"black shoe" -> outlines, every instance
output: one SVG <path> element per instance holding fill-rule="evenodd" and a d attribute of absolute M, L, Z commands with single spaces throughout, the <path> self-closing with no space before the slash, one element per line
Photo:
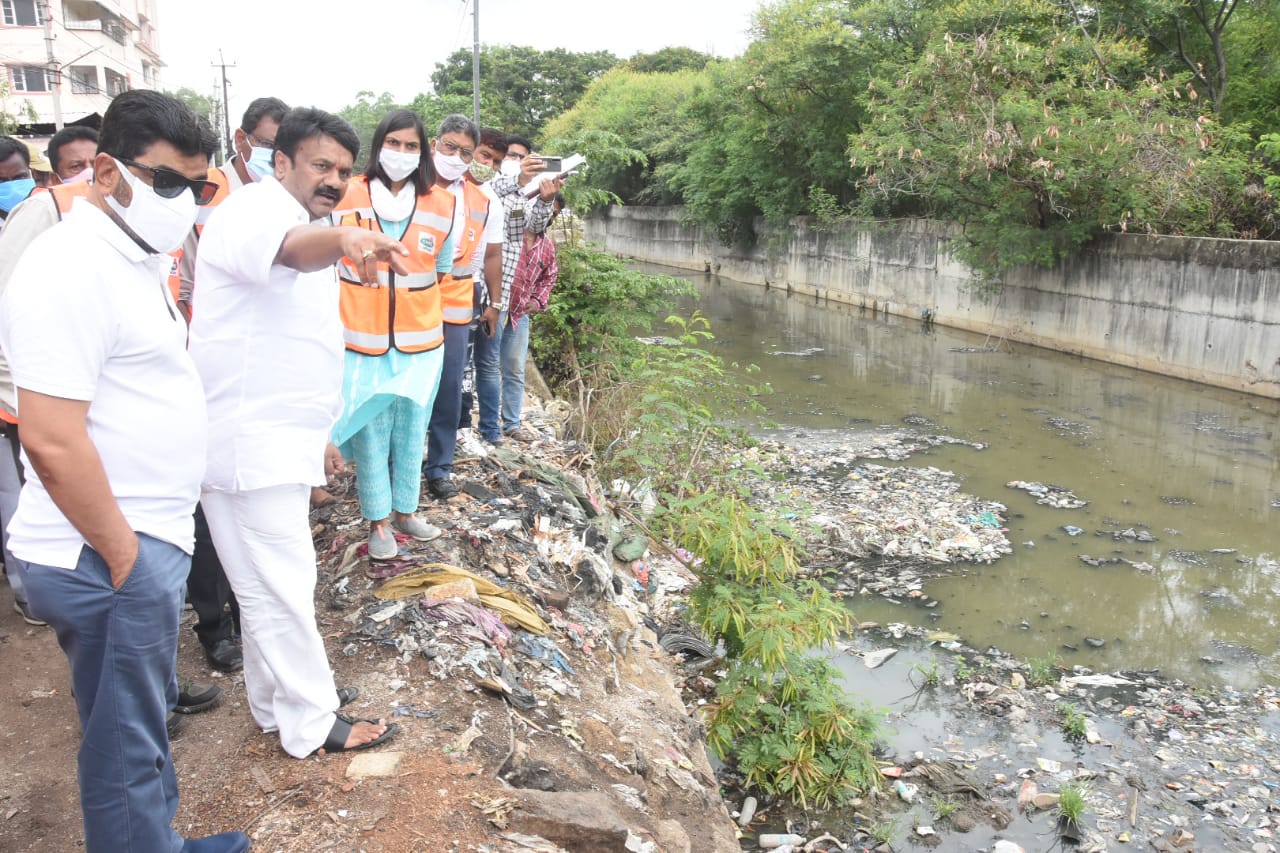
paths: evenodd
<path fill-rule="evenodd" d="M 183 718 L 172 710 L 167 714 L 166 724 L 167 734 L 171 739 L 176 736 L 181 729 Z"/>
<path fill-rule="evenodd" d="M 234 672 L 243 668 L 243 655 L 241 645 L 232 639 L 226 638 L 217 642 L 211 647 L 205 647 L 206 660 L 211 668 L 224 672 Z"/>
<path fill-rule="evenodd" d="M 28 624 L 34 626 L 47 626 L 47 622 L 41 619 L 33 613 L 28 603 L 15 599 L 13 606 L 15 611 L 20 614 L 24 621 Z"/>
<path fill-rule="evenodd" d="M 192 714 L 210 710 L 221 698 L 222 690 L 215 685 L 194 683 L 180 677 L 179 682 L 180 691 L 174 711 L 181 714 Z"/>
<path fill-rule="evenodd" d="M 434 497 L 440 500 L 448 500 L 459 495 L 459 488 L 447 477 L 434 479 L 429 480 L 427 484 L 429 493 Z"/>

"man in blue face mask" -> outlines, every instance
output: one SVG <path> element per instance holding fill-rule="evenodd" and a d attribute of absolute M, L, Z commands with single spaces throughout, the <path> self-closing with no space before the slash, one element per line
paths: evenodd
<path fill-rule="evenodd" d="M 30 170 L 30 153 L 25 144 L 9 136 L 2 136 L 0 140 L 0 227 L 13 208 L 27 197 L 36 186 Z"/>

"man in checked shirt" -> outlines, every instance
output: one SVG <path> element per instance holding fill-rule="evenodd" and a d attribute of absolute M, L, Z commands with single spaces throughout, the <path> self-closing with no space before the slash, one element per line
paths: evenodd
<path fill-rule="evenodd" d="M 487 164 L 502 172 L 487 184 L 501 202 L 504 217 L 502 283 L 497 329 L 492 337 L 477 333 L 475 344 L 476 389 L 479 405 L 479 427 L 482 438 L 496 444 L 505 436 L 525 443 L 537 437 L 520 422 L 524 391 L 524 367 L 529 335 L 529 316 L 518 317 L 513 328 L 509 318 L 510 287 L 525 242 L 525 233 L 540 234 L 546 230 L 552 214 L 552 202 L 563 182 L 542 178 L 537 196 L 527 200 L 519 189 L 545 168 L 542 159 L 531 154 L 532 143 L 522 135 L 507 136 L 505 158 Z M 486 147 L 496 156 L 502 150 L 498 142 L 487 130 L 482 133 L 482 144 L 477 150 L 477 160 Z"/>

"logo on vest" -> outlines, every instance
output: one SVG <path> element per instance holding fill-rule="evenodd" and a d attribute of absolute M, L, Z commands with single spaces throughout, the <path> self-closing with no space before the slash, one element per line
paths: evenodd
<path fill-rule="evenodd" d="M 419 236 L 418 243 L 419 250 L 428 254 L 434 254 L 436 250 L 436 245 L 435 238 L 429 234 L 423 234 Z"/>
<path fill-rule="evenodd" d="M 474 228 L 469 228 L 467 234 L 467 243 L 473 243 L 476 238 L 476 233 Z"/>

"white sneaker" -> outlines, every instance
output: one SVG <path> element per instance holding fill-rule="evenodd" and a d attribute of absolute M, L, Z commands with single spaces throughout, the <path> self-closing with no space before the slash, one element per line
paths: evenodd
<path fill-rule="evenodd" d="M 368 541 L 368 556 L 374 560 L 388 560 L 395 559 L 399 552 L 399 547 L 389 526 L 372 525 Z"/>
<path fill-rule="evenodd" d="M 403 533 L 410 536 L 416 540 L 425 542 L 435 540 L 443 535 L 443 530 L 427 522 L 415 515 L 410 515 L 404 523 L 391 522 L 391 526 Z"/>

